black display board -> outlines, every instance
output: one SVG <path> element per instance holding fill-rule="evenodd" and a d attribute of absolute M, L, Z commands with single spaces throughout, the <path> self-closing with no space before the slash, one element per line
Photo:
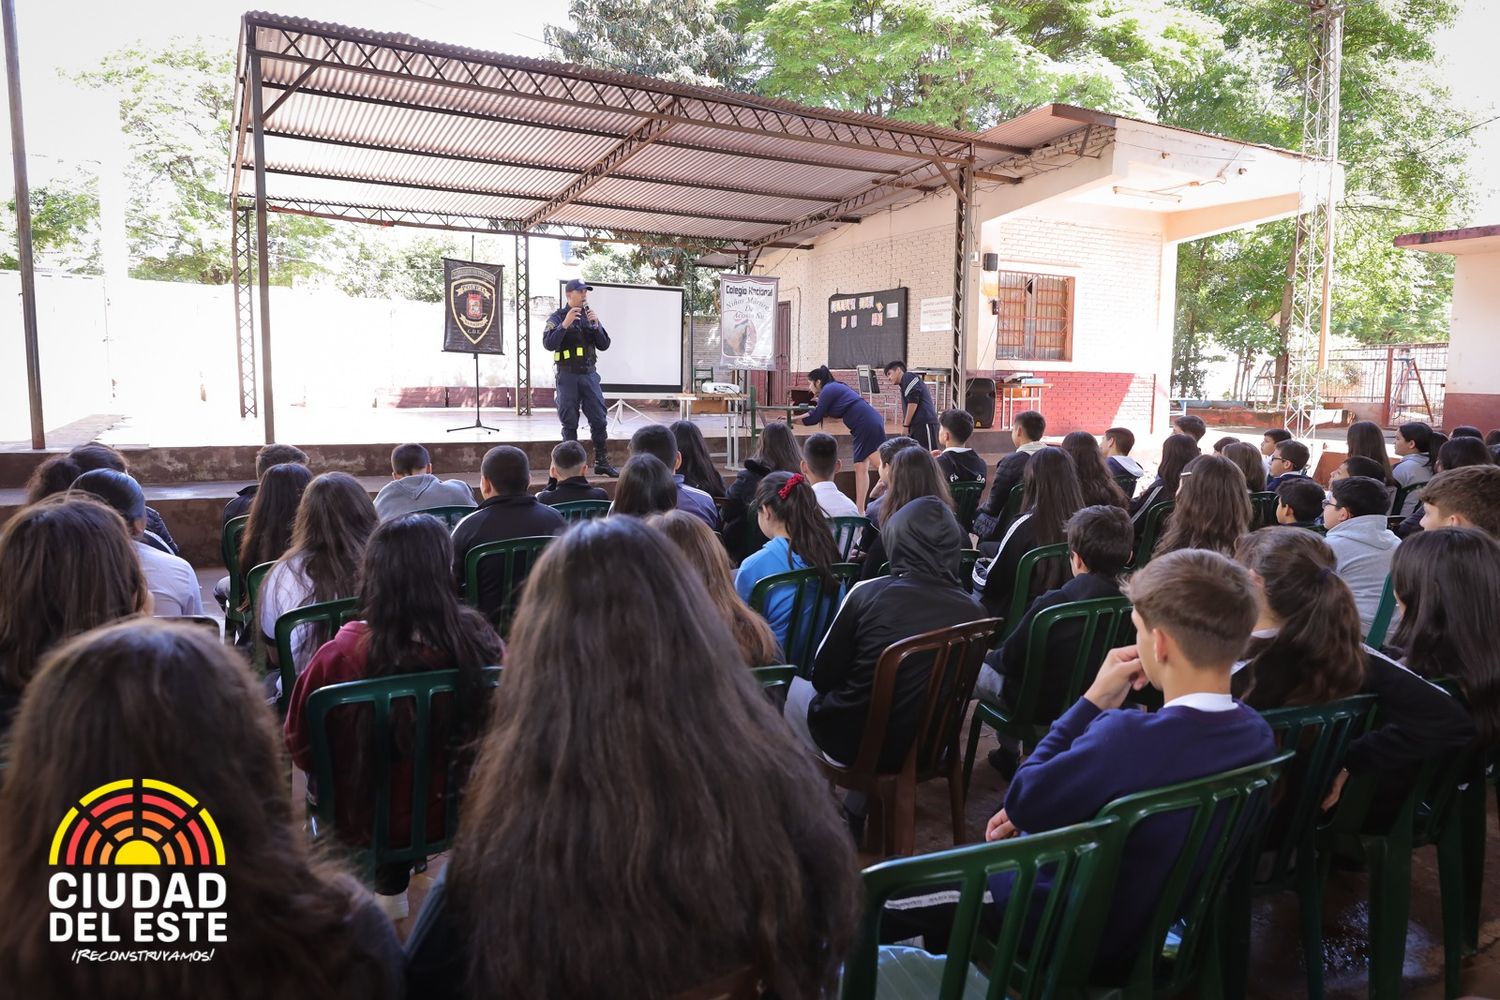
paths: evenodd
<path fill-rule="evenodd" d="M 853 369 L 860 365 L 870 365 L 878 369 L 889 361 L 905 359 L 907 349 L 908 288 L 899 287 L 880 291 L 841 293 L 830 296 L 828 308 L 829 349 L 828 366 L 833 369 Z"/>

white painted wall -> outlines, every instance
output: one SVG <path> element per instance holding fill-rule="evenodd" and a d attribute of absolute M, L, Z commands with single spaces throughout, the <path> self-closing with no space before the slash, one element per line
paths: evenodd
<path fill-rule="evenodd" d="M 1473 393 L 1494 394 L 1500 391 L 1500 252 L 1457 255 L 1452 307 L 1447 392 L 1452 393 Z"/>

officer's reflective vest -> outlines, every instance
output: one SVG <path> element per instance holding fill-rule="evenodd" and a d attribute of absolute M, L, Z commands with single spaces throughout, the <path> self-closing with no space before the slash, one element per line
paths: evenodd
<path fill-rule="evenodd" d="M 585 348 L 579 347 L 577 348 L 569 348 L 554 352 L 554 361 L 557 362 L 575 359 L 583 359 L 585 356 Z"/>

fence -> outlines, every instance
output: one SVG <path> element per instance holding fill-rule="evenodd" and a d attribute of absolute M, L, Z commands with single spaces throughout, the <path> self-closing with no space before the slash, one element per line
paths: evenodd
<path fill-rule="evenodd" d="M 1448 343 L 1436 344 L 1415 344 L 1334 350 L 1329 353 L 1328 364 L 1319 381 L 1319 394 L 1325 406 L 1340 406 L 1354 413 L 1361 419 L 1373 420 L 1384 426 L 1393 426 L 1409 420 L 1423 420 L 1437 427 L 1442 425 L 1448 357 Z"/>

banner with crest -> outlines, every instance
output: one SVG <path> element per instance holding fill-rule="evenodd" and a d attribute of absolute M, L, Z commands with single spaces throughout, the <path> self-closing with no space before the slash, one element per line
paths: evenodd
<path fill-rule="evenodd" d="M 502 265 L 491 265 L 443 258 L 445 296 L 444 351 L 477 354 L 503 354 L 501 289 L 504 269 Z"/>

